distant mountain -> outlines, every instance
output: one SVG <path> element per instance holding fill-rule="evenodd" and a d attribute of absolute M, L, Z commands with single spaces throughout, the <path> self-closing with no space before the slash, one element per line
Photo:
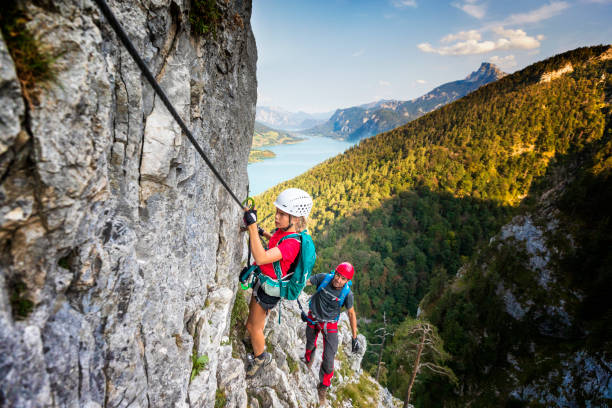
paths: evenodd
<path fill-rule="evenodd" d="M 256 109 L 256 120 L 265 125 L 274 128 L 285 130 L 301 130 L 313 127 L 323 123 L 329 119 L 333 112 L 328 112 L 311 114 L 300 111 L 296 113 L 291 112 L 275 107 L 258 106 Z"/>
<path fill-rule="evenodd" d="M 372 136 L 385 131 L 393 129 L 466 95 L 484 85 L 504 77 L 506 74 L 498 69 L 495 65 L 488 63 L 482 63 L 479 69 L 464 79 L 444 84 L 434 89 L 430 92 L 418 98 L 409 101 L 389 100 L 383 100 L 345 109 L 338 109 L 327 122 L 307 130 L 301 133 L 322 135 L 339 139 L 356 140 Z"/>

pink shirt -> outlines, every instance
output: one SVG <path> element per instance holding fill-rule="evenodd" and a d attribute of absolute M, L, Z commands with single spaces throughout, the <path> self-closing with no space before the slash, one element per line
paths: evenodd
<path fill-rule="evenodd" d="M 285 239 L 278 247 L 282 255 L 280 262 L 283 277 L 286 275 L 289 269 L 299 252 L 301 244 L 297 239 Z M 282 237 L 292 234 L 296 232 L 285 232 L 279 229 L 271 236 L 268 249 L 275 247 Z M 265 275 L 275 279 L 277 278 L 276 274 L 274 270 L 273 263 L 260 265 L 260 269 Z"/>

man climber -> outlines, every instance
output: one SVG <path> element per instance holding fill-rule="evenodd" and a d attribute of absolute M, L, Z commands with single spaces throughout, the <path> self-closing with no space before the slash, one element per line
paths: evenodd
<path fill-rule="evenodd" d="M 330 274 L 318 274 L 311 277 L 306 285 L 315 285 L 318 291 L 310 298 L 308 315 L 302 312 L 302 319 L 307 323 L 306 334 L 307 340 L 305 354 L 302 360 L 310 368 L 314 360 L 313 355 L 316 349 L 316 343 L 319 332 L 323 333 L 324 347 L 322 361 L 319 372 L 319 384 L 317 388 L 319 399 L 321 404 L 325 403 L 327 391 L 334 373 L 334 359 L 338 346 L 338 329 L 337 324 L 343 305 L 347 310 L 352 332 L 352 352 L 356 353 L 361 349 L 357 339 L 357 322 L 356 315 L 353 305 L 354 301 L 353 294 L 350 290 L 354 269 L 349 262 L 340 263 Z"/>

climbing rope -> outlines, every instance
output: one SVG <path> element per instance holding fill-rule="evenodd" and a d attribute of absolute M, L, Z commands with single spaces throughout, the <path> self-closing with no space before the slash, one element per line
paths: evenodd
<path fill-rule="evenodd" d="M 211 162 L 207 157 L 189 129 L 183 121 L 161 87 L 155 79 L 144 61 L 140 56 L 120 24 L 104 0 L 94 0 L 115 32 L 140 69 L 142 73 L 146 78 L 173 117 L 187 136 L 189 140 L 211 170 L 228 192 L 236 203 L 242 207 L 243 205 L 230 188 Z M 253 198 L 247 197 L 246 201 Z"/>

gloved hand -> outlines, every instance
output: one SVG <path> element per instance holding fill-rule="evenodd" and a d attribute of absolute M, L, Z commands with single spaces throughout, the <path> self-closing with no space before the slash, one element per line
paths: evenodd
<path fill-rule="evenodd" d="M 361 347 L 359 343 L 357 338 L 353 338 L 352 341 L 352 353 L 357 353 L 359 352 Z"/>
<path fill-rule="evenodd" d="M 257 222 L 257 210 L 255 209 L 249 209 L 244 212 L 243 219 L 244 222 L 247 227 Z"/>
<path fill-rule="evenodd" d="M 301 317 L 302 321 L 308 323 L 308 319 L 306 313 L 302 311 L 301 313 Z"/>

